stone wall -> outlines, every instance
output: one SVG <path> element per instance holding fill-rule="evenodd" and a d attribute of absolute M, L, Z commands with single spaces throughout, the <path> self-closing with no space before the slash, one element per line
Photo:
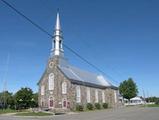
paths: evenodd
<path fill-rule="evenodd" d="M 59 60 L 58 62 L 58 57 L 53 58 L 55 59 L 50 59 L 47 66 L 46 70 L 39 84 L 39 106 L 44 108 L 46 108 L 44 107 L 49 108 L 49 98 L 52 97 L 53 97 L 54 104 L 52 109 L 55 108 L 62 108 L 62 100 L 64 99 L 68 99 L 66 94 L 62 94 L 62 86 L 61 88 L 62 82 L 66 82 L 67 84 L 67 90 L 68 92 L 71 86 L 71 83 L 70 82 L 61 72 L 58 68 L 58 65 L 57 67 Z M 54 74 L 54 90 L 49 90 L 48 88 L 48 84 L 49 74 L 52 73 Z M 41 95 L 40 90 L 41 92 L 41 86 L 44 85 L 45 87 L 45 95 Z M 42 100 L 45 104 L 42 107 Z M 50 68 L 50 64 L 52 64 L 51 66 Z"/>
<path fill-rule="evenodd" d="M 115 92 L 116 92 L 118 91 L 111 88 L 102 89 L 90 87 L 89 86 L 90 90 L 90 103 L 94 104 L 96 103 L 95 100 L 95 90 L 98 90 L 98 101 L 100 102 L 97 102 L 102 104 L 103 103 L 102 98 L 102 91 L 104 91 L 105 97 L 105 103 L 108 103 L 109 107 L 115 107 L 118 103 L 118 96 L 116 96 L 116 100 L 117 99 L 115 102 Z M 88 86 L 73 84 L 72 83 L 72 87 L 70 93 L 67 95 L 72 98 L 69 100 L 73 102 L 71 102 L 72 104 L 71 108 L 74 110 L 76 106 L 76 104 L 80 104 L 86 106 L 87 102 L 88 104 L 87 99 L 87 88 Z M 76 103 L 76 87 L 79 86 L 80 86 L 81 92 L 81 103 Z"/>
<path fill-rule="evenodd" d="M 43 75 L 39 83 L 39 105 L 41 108 L 58 109 L 65 109 L 75 110 L 76 106 L 76 87 L 79 86 L 80 86 L 81 94 L 81 103 L 78 104 L 86 105 L 87 103 L 87 87 L 89 87 L 84 85 L 86 84 L 81 85 L 73 84 L 71 82 L 60 70 L 57 65 L 58 65 L 58 57 L 53 58 L 55 59 L 50 59 L 46 68 L 46 70 Z M 97 89 L 98 91 L 98 95 L 99 103 L 102 103 L 102 91 L 104 91 L 105 95 L 105 102 L 108 103 L 109 103 L 109 107 L 113 107 L 118 103 L 115 103 L 115 98 L 114 91 L 117 91 L 110 88 L 103 89 L 96 88 L 90 87 L 90 99 L 92 104 L 96 103 L 95 102 L 95 90 Z M 51 92 L 48 88 L 48 78 L 50 73 L 54 73 L 54 90 L 51 90 Z M 66 82 L 67 84 L 67 94 L 62 94 L 62 82 Z M 49 108 L 49 98 L 52 97 L 54 102 L 53 108 Z M 62 106 L 64 98 L 67 102 L 68 106 L 68 108 L 63 108 Z M 45 94 L 43 95 L 41 95 L 41 86 L 44 85 L 45 87 Z M 43 104 L 42 106 L 42 102 L 43 100 Z"/>

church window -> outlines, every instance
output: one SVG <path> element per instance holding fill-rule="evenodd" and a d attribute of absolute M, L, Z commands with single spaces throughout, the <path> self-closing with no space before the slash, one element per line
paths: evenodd
<path fill-rule="evenodd" d="M 44 102 L 42 100 L 41 107 L 44 107 Z"/>
<path fill-rule="evenodd" d="M 70 102 L 68 100 L 67 104 L 67 108 L 70 108 Z"/>
<path fill-rule="evenodd" d="M 98 90 L 96 88 L 95 93 L 95 102 L 98 103 Z"/>
<path fill-rule="evenodd" d="M 49 90 L 53 90 L 54 88 L 54 75 L 55 74 L 51 73 L 49 75 L 49 81 L 48 79 L 49 83 L 48 81 L 49 86 Z"/>
<path fill-rule="evenodd" d="M 45 93 L 45 86 L 43 84 L 41 87 L 41 95 L 44 95 Z"/>
<path fill-rule="evenodd" d="M 55 49 L 55 41 L 54 39 L 54 44 L 51 46 L 54 46 Z"/>
<path fill-rule="evenodd" d="M 90 89 L 91 88 L 87 87 L 87 102 L 90 103 Z"/>
<path fill-rule="evenodd" d="M 105 103 L 105 93 L 103 89 L 102 94 L 102 102 Z"/>
<path fill-rule="evenodd" d="M 81 102 L 81 95 L 80 86 L 76 86 L 76 102 L 79 103 Z"/>
<path fill-rule="evenodd" d="M 63 99 L 63 105 L 62 103 L 63 108 L 66 108 L 67 106 L 67 100 L 65 99 Z"/>
<path fill-rule="evenodd" d="M 62 43 L 61 41 L 61 45 L 60 48 L 62 49 L 63 48 Z"/>
<path fill-rule="evenodd" d="M 60 40 L 59 44 L 59 48 L 61 48 L 61 45 L 62 41 Z"/>
<path fill-rule="evenodd" d="M 53 107 L 54 103 L 53 104 L 53 99 L 54 98 L 50 97 L 49 104 L 50 107 Z"/>
<path fill-rule="evenodd" d="M 114 90 L 114 100 L 116 104 L 117 102 L 117 92 L 118 91 Z"/>
<path fill-rule="evenodd" d="M 53 62 L 50 62 L 49 65 L 50 68 L 53 68 Z"/>
<path fill-rule="evenodd" d="M 67 84 L 68 83 L 64 82 L 62 84 L 62 94 L 66 94 L 67 92 Z"/>

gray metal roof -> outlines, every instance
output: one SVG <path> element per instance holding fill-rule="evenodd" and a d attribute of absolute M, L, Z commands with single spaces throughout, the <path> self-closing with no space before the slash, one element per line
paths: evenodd
<path fill-rule="evenodd" d="M 116 87 L 114 86 L 109 82 L 108 83 L 108 79 L 107 79 L 102 75 L 100 75 L 86 71 L 80 69 L 69 64 L 68 63 L 65 59 L 61 59 L 59 63 L 59 67 L 58 65 L 59 68 L 64 74 L 67 78 L 74 81 L 75 82 L 80 83 L 84 83 L 88 85 L 94 85 L 102 87 Z"/>

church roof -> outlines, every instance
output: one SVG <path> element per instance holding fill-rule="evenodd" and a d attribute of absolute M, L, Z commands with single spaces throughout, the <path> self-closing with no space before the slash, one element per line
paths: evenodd
<path fill-rule="evenodd" d="M 102 75 L 100 75 L 86 71 L 73 66 L 68 63 L 63 59 L 61 59 L 61 63 L 60 61 L 58 68 L 59 66 L 59 68 L 65 76 L 73 82 L 73 83 L 85 85 L 96 87 L 104 88 L 106 87 L 110 87 L 116 89 L 118 88 L 114 86 L 109 82 L 108 83 L 108 79 L 107 79 Z"/>

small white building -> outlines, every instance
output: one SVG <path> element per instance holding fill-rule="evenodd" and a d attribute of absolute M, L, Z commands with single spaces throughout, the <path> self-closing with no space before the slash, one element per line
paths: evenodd
<path fill-rule="evenodd" d="M 124 105 L 127 105 L 125 106 L 130 105 L 141 105 L 146 103 L 144 99 L 142 97 L 138 96 L 135 97 L 130 99 L 130 102 L 128 99 L 124 98 Z"/>
<path fill-rule="evenodd" d="M 135 97 L 130 99 L 130 104 L 133 105 L 140 105 L 145 103 L 144 99 L 141 97 L 137 96 Z"/>

